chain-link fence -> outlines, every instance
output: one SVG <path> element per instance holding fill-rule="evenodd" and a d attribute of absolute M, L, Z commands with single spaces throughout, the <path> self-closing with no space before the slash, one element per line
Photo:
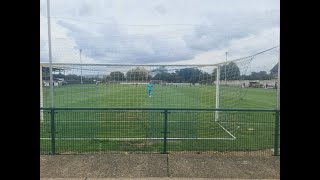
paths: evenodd
<path fill-rule="evenodd" d="M 150 153 L 208 153 L 213 152 L 242 153 L 265 155 L 279 155 L 280 146 L 279 115 L 279 111 L 275 110 L 221 109 L 187 109 L 165 108 L 43 108 L 43 113 L 44 117 L 41 123 L 41 145 L 40 150 L 41 154 L 66 154 L 89 153 L 116 153 L 127 152 Z M 219 111 L 219 119 L 215 120 L 215 114 Z"/>

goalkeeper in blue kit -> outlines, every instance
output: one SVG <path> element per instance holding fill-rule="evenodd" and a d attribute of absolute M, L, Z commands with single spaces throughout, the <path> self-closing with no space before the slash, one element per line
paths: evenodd
<path fill-rule="evenodd" d="M 149 82 L 148 85 L 148 94 L 150 98 L 152 94 L 152 86 L 153 86 L 151 82 Z"/>

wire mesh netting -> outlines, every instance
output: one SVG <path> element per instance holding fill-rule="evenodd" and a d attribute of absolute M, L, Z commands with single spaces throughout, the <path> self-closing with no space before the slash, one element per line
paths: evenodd
<path fill-rule="evenodd" d="M 49 63 L 41 63 L 40 91 L 41 153 L 46 154 L 102 153 L 117 152 L 162 153 L 199 152 L 206 153 L 220 151 L 218 152 L 258 154 L 278 154 L 280 148 L 277 116 L 275 110 L 263 111 L 250 111 L 250 109 L 275 109 L 277 105 L 277 83 L 276 64 L 271 70 L 264 67 L 259 70 L 266 70 L 253 73 L 252 69 L 257 69 L 254 61 L 264 59 L 264 53 L 232 61 L 215 64 L 182 65 L 110 64 L 80 64 L 52 63 L 52 84 L 53 94 L 51 94 Z M 192 108 L 186 111 L 182 108 Z M 107 108 L 121 108 L 111 110 Z M 236 110 L 240 108 L 249 110 Z"/>
<path fill-rule="evenodd" d="M 178 110 L 168 110 L 166 119 L 164 110 L 127 110 L 55 110 L 54 119 L 54 124 L 52 124 L 50 111 L 44 109 L 44 121 L 41 125 L 41 142 L 40 153 L 45 154 L 52 153 L 52 130 L 54 131 L 55 149 L 55 153 L 60 154 L 93 153 L 128 152 L 151 153 L 159 153 L 164 152 L 164 140 L 166 143 L 166 151 L 171 153 L 184 152 L 196 152 L 207 153 L 220 151 L 221 152 L 243 153 L 244 152 L 262 155 L 268 155 L 273 154 L 275 126 L 275 112 L 270 111 L 266 112 L 226 111 L 219 112 L 224 116 L 218 121 L 214 121 L 215 111 L 200 111 L 192 110 L 188 111 Z M 166 140 L 163 133 L 166 132 Z"/>
<path fill-rule="evenodd" d="M 212 65 L 151 65 L 97 64 L 71 64 L 53 63 L 53 99 L 55 107 L 174 107 L 181 108 L 185 107 L 194 108 L 276 108 L 277 86 L 277 80 L 275 76 L 265 73 L 271 69 L 257 73 L 253 73 L 250 69 L 254 66 L 254 62 L 263 57 L 263 54 L 258 56 L 252 56 L 235 61 Z M 48 63 L 41 63 L 42 78 L 41 91 L 42 98 L 41 107 L 51 107 L 50 84 L 50 72 Z M 217 67 L 220 66 L 219 75 L 219 86 L 217 90 Z M 152 88 L 148 88 L 148 83 L 152 83 Z M 217 98 L 219 98 L 219 106 L 216 105 Z"/>

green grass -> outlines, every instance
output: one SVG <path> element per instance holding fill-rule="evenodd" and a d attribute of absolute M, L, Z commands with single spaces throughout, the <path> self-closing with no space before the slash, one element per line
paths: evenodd
<path fill-rule="evenodd" d="M 58 111 L 55 115 L 56 139 L 56 153 L 70 153 L 120 151 L 161 152 L 163 148 L 164 114 L 160 111 L 87 111 Z M 183 138 L 181 139 L 169 139 L 167 148 L 169 152 L 178 151 L 247 151 L 269 149 L 273 148 L 274 136 L 274 113 L 258 112 L 220 112 L 218 123 L 214 121 L 215 112 L 183 111 L 171 111 L 168 117 L 168 138 Z M 156 107 L 195 108 L 215 108 L 215 86 L 207 86 L 177 87 L 173 86 L 162 87 L 158 85 L 154 85 L 152 98 L 148 97 L 146 87 L 142 85 L 137 86 L 129 85 L 67 85 L 54 88 L 55 102 L 55 107 Z M 243 89 L 232 87 L 222 87 L 220 91 L 220 108 L 263 108 L 272 109 L 276 107 L 276 90 L 255 88 Z M 51 149 L 51 137 L 50 114 L 44 111 L 45 120 L 41 124 L 41 145 L 40 149 L 41 153 L 49 153 Z M 49 88 L 44 88 L 44 107 L 50 107 L 50 101 Z M 142 138 L 121 140 L 111 138 Z M 195 139 L 191 138 L 212 138 L 210 139 Z"/>
<path fill-rule="evenodd" d="M 152 98 L 148 98 L 146 86 L 140 85 L 136 86 L 132 85 L 100 85 L 98 86 L 90 84 L 92 85 L 70 85 L 54 87 L 54 103 L 55 107 L 174 107 L 211 108 L 215 108 L 215 86 L 180 86 L 182 87 L 168 86 L 164 87 L 159 85 L 154 85 Z M 245 108 L 276 108 L 276 90 L 274 89 L 253 88 L 221 87 L 220 92 L 220 107 Z M 51 103 L 50 90 L 47 86 L 43 91 L 44 101 L 44 107 L 50 107 Z M 238 98 L 244 94 L 246 94 L 242 99 Z"/>

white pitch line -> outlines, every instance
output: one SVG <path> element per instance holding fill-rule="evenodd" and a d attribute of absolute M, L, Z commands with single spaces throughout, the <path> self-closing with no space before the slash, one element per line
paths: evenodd
<path fill-rule="evenodd" d="M 223 123 L 236 124 L 273 124 L 271 123 L 264 122 L 266 123 L 260 122 L 221 122 L 219 123 Z"/>
<path fill-rule="evenodd" d="M 57 140 L 151 140 L 162 140 L 165 138 L 54 138 Z M 235 138 L 167 138 L 167 140 L 235 140 Z M 42 140 L 51 140 L 51 138 L 39 138 Z"/>
<path fill-rule="evenodd" d="M 132 122 L 132 123 L 143 122 L 147 123 L 154 122 L 159 122 L 163 123 L 165 121 L 56 121 L 56 123 L 64 123 L 75 122 L 79 123 L 83 122 L 88 123 L 100 123 L 104 122 L 103 123 L 107 122 L 108 124 L 108 122 L 113 123 Z M 186 123 L 184 122 L 189 123 L 194 123 L 201 122 L 201 121 L 168 121 L 168 123 L 172 122 L 173 123 Z M 47 121 L 46 123 L 52 123 L 48 121 Z M 202 121 L 202 123 L 203 122 L 205 121 Z M 209 122 L 211 121 L 206 121 Z"/>
<path fill-rule="evenodd" d="M 217 123 L 220 127 L 224 129 L 227 133 L 235 139 L 237 138 L 233 135 L 222 126 L 218 123 Z"/>

